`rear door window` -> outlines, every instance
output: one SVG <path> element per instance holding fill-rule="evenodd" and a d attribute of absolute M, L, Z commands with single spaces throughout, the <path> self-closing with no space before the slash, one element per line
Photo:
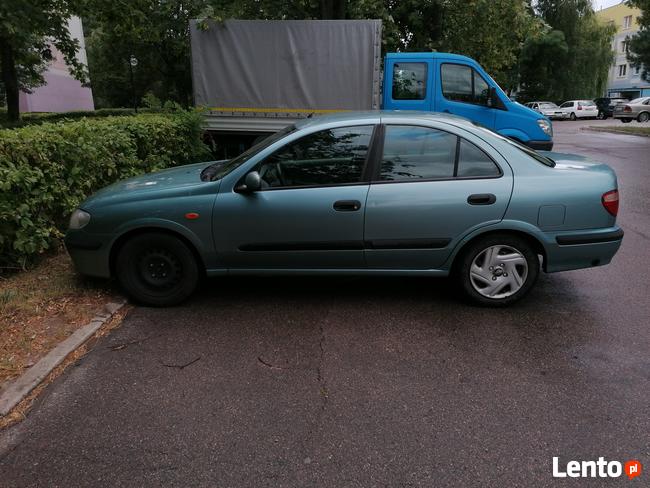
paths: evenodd
<path fill-rule="evenodd" d="M 411 126 L 395 126 L 386 126 L 383 157 L 380 168 L 380 181 L 412 181 L 453 177 L 457 139 L 455 135 L 442 131 L 430 128 Z"/>
<path fill-rule="evenodd" d="M 422 100 L 426 98 L 427 78 L 427 63 L 395 63 L 393 66 L 393 74 L 392 97 L 395 100 Z"/>
<path fill-rule="evenodd" d="M 489 84 L 476 70 L 469 66 L 449 63 L 443 63 L 441 66 L 441 74 L 442 92 L 444 97 L 449 100 L 487 106 L 489 94 Z"/>

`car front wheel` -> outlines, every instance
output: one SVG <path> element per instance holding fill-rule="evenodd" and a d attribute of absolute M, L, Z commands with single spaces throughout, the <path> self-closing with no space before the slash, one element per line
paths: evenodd
<path fill-rule="evenodd" d="M 576 114 L 572 112 L 570 115 L 570 120 L 575 121 L 577 117 L 576 118 Z"/>
<path fill-rule="evenodd" d="M 139 303 L 152 306 L 169 306 L 178 304 L 191 295 L 197 286 L 199 278 L 199 269 L 195 257 L 186 244 L 179 239 L 171 235 L 163 233 L 148 233 L 137 235 L 129 240 L 120 248 L 115 265 L 115 269 L 118 280 L 129 296 Z"/>
<path fill-rule="evenodd" d="M 629 123 L 633 120 L 629 118 L 623 118 L 621 119 L 622 123 Z"/>
<path fill-rule="evenodd" d="M 484 237 L 476 241 L 463 253 L 456 271 L 461 286 L 467 297 L 479 305 L 493 307 L 505 306 L 513 303 L 524 297 L 533 286 L 539 276 L 539 260 L 537 254 L 526 240 L 512 235 L 504 234 Z"/>

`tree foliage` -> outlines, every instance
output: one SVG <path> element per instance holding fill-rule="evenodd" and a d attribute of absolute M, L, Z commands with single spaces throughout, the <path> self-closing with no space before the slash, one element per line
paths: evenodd
<path fill-rule="evenodd" d="M 72 75 L 81 81 L 85 81 L 87 77 L 86 67 L 77 60 L 78 41 L 71 37 L 68 27 L 68 20 L 78 12 L 78 0 L 1 0 L 0 5 L 0 68 L 6 96 L 8 115 L 11 120 L 17 120 L 19 116 L 19 90 L 28 91 L 44 83 L 42 73 L 53 58 L 52 45 L 62 53 Z"/>
<path fill-rule="evenodd" d="M 596 17 L 589 0 L 539 0 L 536 4 L 536 8 L 546 27 L 525 42 L 521 58 L 521 86 L 525 98 L 547 98 L 558 101 L 574 98 L 592 98 L 603 94 L 606 85 L 608 72 L 614 56 L 610 43 L 615 32 L 615 27 L 600 23 Z"/>
<path fill-rule="evenodd" d="M 633 66 L 641 69 L 641 75 L 644 80 L 650 82 L 650 0 L 629 0 L 628 5 L 641 9 L 641 16 L 636 19 L 640 28 L 638 32 L 630 38 L 628 46 L 629 50 L 628 57 Z"/>

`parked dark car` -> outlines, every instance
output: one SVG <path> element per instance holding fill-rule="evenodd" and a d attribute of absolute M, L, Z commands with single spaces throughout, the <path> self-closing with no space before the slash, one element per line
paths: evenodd
<path fill-rule="evenodd" d="M 629 100 L 624 98 L 616 98 L 603 97 L 594 99 L 594 103 L 598 106 L 598 113 L 597 118 L 603 120 L 609 117 L 613 117 L 614 109 L 617 105 L 622 104 L 629 102 Z"/>

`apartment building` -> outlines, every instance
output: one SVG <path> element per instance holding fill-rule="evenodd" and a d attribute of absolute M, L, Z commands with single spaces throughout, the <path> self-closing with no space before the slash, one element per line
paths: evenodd
<path fill-rule="evenodd" d="M 631 99 L 643 96 L 650 96 L 650 83 L 641 79 L 641 70 L 633 68 L 627 58 L 627 46 L 628 38 L 638 31 L 637 17 L 640 16 L 640 9 L 631 8 L 623 2 L 601 10 L 595 13 L 602 21 L 616 26 L 617 30 L 613 40 L 612 47 L 615 54 L 615 59 L 609 71 L 607 90 L 606 96 L 613 97 L 621 97 Z"/>

